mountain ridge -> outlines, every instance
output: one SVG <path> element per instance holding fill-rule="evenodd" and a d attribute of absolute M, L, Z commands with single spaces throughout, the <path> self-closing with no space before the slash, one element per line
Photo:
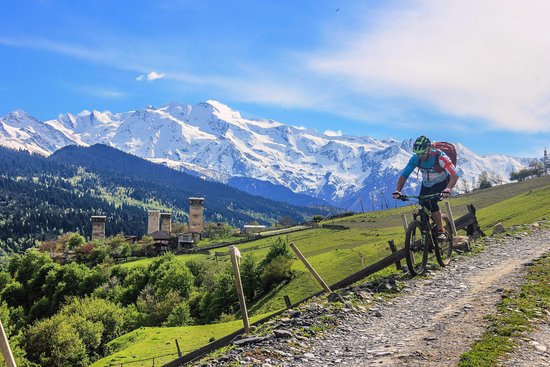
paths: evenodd
<path fill-rule="evenodd" d="M 399 174 L 411 155 L 412 138 L 401 141 L 391 139 L 379 140 L 367 136 L 333 135 L 322 134 L 313 129 L 291 126 L 272 120 L 243 118 L 240 113 L 219 102 L 210 100 L 193 105 L 170 103 L 157 108 L 150 106 L 139 110 L 117 113 L 93 111 L 83 111 L 77 115 L 65 114 L 53 120 L 41 121 L 29 116 L 29 122 L 46 125 L 51 129 L 39 141 L 29 132 L 10 125 L 11 119 L 0 118 L 0 144 L 15 146 L 48 155 L 69 143 L 82 145 L 105 144 L 140 157 L 148 159 L 219 182 L 228 183 L 246 179 L 258 180 L 285 187 L 293 193 L 306 195 L 339 206 L 357 210 L 357 200 L 380 207 L 386 202 Z M 483 170 L 506 181 L 511 172 L 525 167 L 529 160 L 498 155 L 480 156 L 455 141 L 458 152 L 458 170 L 463 179 L 456 189 L 466 191 Z M 289 191 L 280 190 L 280 200 L 292 203 L 295 199 Z M 419 180 L 411 176 L 409 189 L 414 190 Z M 16 133 L 27 134 L 25 140 Z"/>

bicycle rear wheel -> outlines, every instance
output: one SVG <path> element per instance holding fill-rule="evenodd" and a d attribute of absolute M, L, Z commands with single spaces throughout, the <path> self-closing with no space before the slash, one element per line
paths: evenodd
<path fill-rule="evenodd" d="M 420 275 L 425 271 L 428 258 L 429 233 L 428 229 L 424 229 L 424 227 L 420 221 L 414 220 L 409 225 L 407 229 L 405 242 L 406 260 L 409 271 L 411 275 Z"/>
<path fill-rule="evenodd" d="M 435 248 L 435 252 L 438 263 L 442 266 L 446 266 L 450 263 L 452 255 L 453 247 L 453 233 L 451 223 L 449 218 L 443 216 L 443 222 L 446 233 L 446 240 L 442 242 L 436 241 Z"/>

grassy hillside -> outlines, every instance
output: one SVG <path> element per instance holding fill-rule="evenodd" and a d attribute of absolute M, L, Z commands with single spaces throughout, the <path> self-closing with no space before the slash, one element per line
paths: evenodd
<path fill-rule="evenodd" d="M 125 367 L 151 366 L 151 359 L 155 356 L 155 365 L 161 365 L 177 358 L 177 349 L 175 341 L 177 338 L 181 353 L 186 354 L 207 344 L 212 338 L 218 339 L 234 332 L 242 328 L 242 320 L 225 323 L 206 325 L 164 328 L 154 328 L 148 327 L 135 330 L 111 342 L 108 346 L 115 352 L 109 356 L 93 363 L 90 367 L 117 366 L 121 364 Z M 267 315 L 256 316 L 251 318 L 251 322 L 258 320 Z"/>
<path fill-rule="evenodd" d="M 387 241 L 393 239 L 399 248 L 403 245 L 404 235 L 401 219 L 401 213 L 412 213 L 412 206 L 383 211 L 366 213 L 334 220 L 334 224 L 349 226 L 349 230 L 314 229 L 285 235 L 286 242 L 294 242 L 328 284 L 334 283 L 389 254 Z M 472 203 L 478 210 L 478 219 L 483 229 L 490 234 L 492 225 L 500 221 L 507 227 L 518 224 L 529 223 L 550 215 L 550 176 L 523 182 L 499 186 L 450 199 L 455 218 L 467 212 L 466 205 Z M 261 315 L 284 308 L 283 296 L 288 295 L 293 303 L 322 290 L 299 261 L 295 260 L 293 266 L 296 276 L 292 281 L 273 290 L 250 308 L 250 315 Z M 121 358 L 133 358 L 140 359 L 162 354 L 161 350 L 169 343 L 173 343 L 173 330 L 164 328 L 152 328 L 146 333 L 142 332 L 139 343 L 145 343 L 149 346 L 147 352 L 141 352 L 140 348 L 129 342 L 120 342 L 118 338 L 114 342 L 128 347 L 116 353 Z M 262 239 L 238 247 L 242 251 L 258 246 L 251 254 L 259 259 L 266 255 L 270 239 Z M 216 331 L 217 335 L 229 334 L 226 323 L 203 327 L 206 336 Z M 229 256 L 221 257 L 218 265 L 212 251 L 212 255 L 199 255 L 212 261 L 212 266 L 220 266 L 229 261 Z M 124 267 L 144 266 L 152 260 L 147 259 L 125 264 Z M 179 332 L 194 333 L 197 327 L 183 327 Z M 95 363 L 93 367 L 106 366 L 109 357 Z M 206 344 L 206 338 L 195 337 L 198 342 L 197 346 Z M 181 261 L 186 261 L 190 257 L 180 256 Z M 237 321 L 236 328 L 241 327 Z"/>

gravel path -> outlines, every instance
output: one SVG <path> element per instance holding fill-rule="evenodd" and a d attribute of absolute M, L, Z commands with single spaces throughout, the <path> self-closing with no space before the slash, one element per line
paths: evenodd
<path fill-rule="evenodd" d="M 383 304 L 378 310 L 379 317 L 356 317 L 325 334 L 325 338 L 317 340 L 310 351 L 316 358 L 294 364 L 298 366 L 322 366 L 333 364 L 359 366 L 452 366 L 457 364 L 460 356 L 484 332 L 486 325 L 485 316 L 494 312 L 502 291 L 516 286 L 521 280 L 524 264 L 550 251 L 550 231 L 540 231 L 528 237 L 512 237 L 505 241 L 493 245 L 479 255 L 455 261 L 447 268 L 435 272 L 427 279 L 413 279 L 404 291 L 408 293 L 390 303 Z"/>
<path fill-rule="evenodd" d="M 550 230 L 539 230 L 528 236 L 522 234 L 510 236 L 497 240 L 487 238 L 488 247 L 478 255 L 453 260 L 450 266 L 433 272 L 426 278 L 415 278 L 407 281 L 402 293 L 391 301 L 375 301 L 368 310 L 344 309 L 337 316 L 336 326 L 324 331 L 321 336 L 308 338 L 291 336 L 298 326 L 307 329 L 316 324 L 314 320 L 328 311 L 319 305 L 309 305 L 312 315 L 303 312 L 296 320 L 284 320 L 274 327 L 286 329 L 287 335 L 280 332 L 251 345 L 241 345 L 231 355 L 204 365 L 222 365 L 236 362 L 240 365 L 261 366 L 456 366 L 460 356 L 485 331 L 487 324 L 485 317 L 495 312 L 495 305 L 505 290 L 512 289 L 521 283 L 526 264 L 550 251 Z M 525 338 L 526 348 L 520 348 L 504 366 L 548 366 L 550 359 L 550 329 L 547 322 L 542 322 L 538 332 L 534 332 Z"/>

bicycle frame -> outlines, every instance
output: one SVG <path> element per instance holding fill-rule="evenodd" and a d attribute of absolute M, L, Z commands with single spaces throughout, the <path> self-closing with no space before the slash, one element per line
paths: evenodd
<path fill-rule="evenodd" d="M 400 199 L 403 201 L 410 201 L 410 199 L 416 200 L 416 203 L 418 206 L 413 213 L 413 218 L 415 221 L 418 217 L 421 222 L 428 228 L 432 229 L 432 224 L 434 224 L 432 215 L 430 211 L 424 204 L 427 200 L 438 197 L 441 198 L 440 194 L 429 194 L 431 195 L 417 196 L 412 196 L 402 195 Z"/>

